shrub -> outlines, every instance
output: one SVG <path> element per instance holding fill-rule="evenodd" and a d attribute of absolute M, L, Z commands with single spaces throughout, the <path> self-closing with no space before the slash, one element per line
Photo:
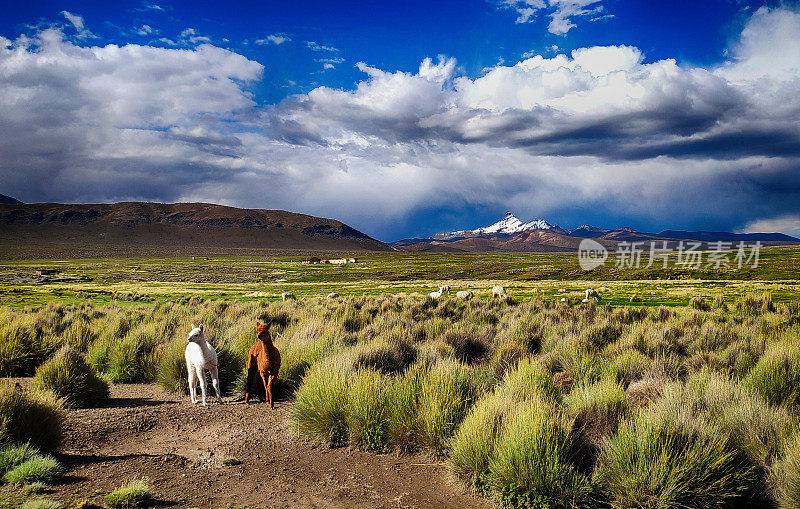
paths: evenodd
<path fill-rule="evenodd" d="M 766 351 L 746 377 L 744 382 L 747 387 L 763 397 L 767 401 L 774 405 L 795 405 L 800 403 L 800 346 L 786 343 L 780 343 L 773 346 Z"/>
<path fill-rule="evenodd" d="M 389 422 L 391 394 L 392 388 L 389 381 L 373 370 L 361 369 L 352 375 L 348 383 L 346 401 L 346 421 L 351 445 L 369 450 L 380 451 L 386 449 L 389 444 Z"/>
<path fill-rule="evenodd" d="M 328 359 L 314 365 L 309 371 L 295 395 L 296 399 L 291 411 L 292 419 L 300 436 L 333 447 L 342 446 L 348 444 L 348 432 L 346 418 L 346 410 L 347 386 L 349 373 L 339 359 Z"/>
<path fill-rule="evenodd" d="M 633 418 L 622 423 L 617 433 L 608 440 L 600 456 L 595 473 L 596 478 L 615 507 L 659 508 L 666 507 L 718 507 L 730 504 L 744 495 L 753 481 L 753 469 L 737 450 L 732 448 L 726 436 L 706 429 L 704 425 L 684 413 L 685 408 L 661 406 L 641 411 Z"/>
<path fill-rule="evenodd" d="M 67 405 L 78 408 L 84 408 L 102 406 L 109 400 L 109 385 L 95 373 L 82 354 L 67 344 L 62 347 L 53 357 L 38 368 L 33 382 L 38 388 L 51 391 L 63 399 Z"/>
<path fill-rule="evenodd" d="M 573 439 L 565 422 L 559 414 L 546 406 L 531 401 L 522 403 L 503 428 L 496 447 L 496 454 L 489 465 L 490 482 L 506 502 L 516 506 L 531 507 L 575 507 L 585 505 L 592 491 L 590 479 L 579 471 L 573 461 L 575 454 Z"/>
<path fill-rule="evenodd" d="M 3 481 L 9 483 L 19 485 L 35 482 L 39 482 L 50 483 L 63 472 L 61 465 L 52 456 L 43 456 L 37 454 L 24 462 L 9 470 L 3 476 Z"/>
<path fill-rule="evenodd" d="M 64 416 L 63 403 L 50 393 L 37 390 L 27 390 L 3 380 L 0 384 L 0 443 L 29 443 L 33 446 L 43 450 L 52 450 L 60 444 L 61 438 L 61 427 Z"/>
<path fill-rule="evenodd" d="M 153 498 L 153 493 L 146 479 L 139 479 L 124 484 L 115 490 L 107 494 L 104 498 L 105 503 L 112 508 L 123 508 L 143 506 Z"/>

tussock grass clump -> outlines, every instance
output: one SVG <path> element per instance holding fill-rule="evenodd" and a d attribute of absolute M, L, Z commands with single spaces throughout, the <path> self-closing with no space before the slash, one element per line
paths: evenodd
<path fill-rule="evenodd" d="M 460 478 L 470 481 L 472 485 L 480 491 L 489 490 L 489 465 L 495 455 L 498 438 L 508 416 L 516 406 L 516 402 L 508 393 L 501 391 L 496 391 L 480 399 L 472 408 L 453 438 L 451 451 L 448 463 L 451 472 Z"/>
<path fill-rule="evenodd" d="M 84 355 L 67 344 L 62 347 L 52 358 L 37 368 L 34 383 L 37 388 L 44 390 L 49 390 L 63 399 L 67 405 L 77 408 L 102 407 L 109 399 L 109 387 L 107 382 L 99 377 L 87 362 Z"/>
<path fill-rule="evenodd" d="M 540 398 L 553 403 L 559 403 L 562 395 L 553 375 L 540 361 L 527 358 L 520 362 L 515 370 L 507 372 L 502 383 L 503 390 L 517 401 L 522 401 Z"/>
<path fill-rule="evenodd" d="M 0 449 L 0 477 L 2 477 L 6 472 L 27 461 L 33 458 L 39 454 L 37 450 L 26 443 L 22 444 L 19 444 L 7 446 Z"/>
<path fill-rule="evenodd" d="M 766 351 L 743 381 L 747 387 L 763 397 L 767 401 L 775 406 L 784 404 L 793 405 L 800 403 L 800 345 L 783 342 L 772 346 Z"/>
<path fill-rule="evenodd" d="M 64 506 L 59 502 L 54 500 L 48 499 L 29 499 L 24 502 L 20 507 L 20 509 L 60 509 Z"/>
<path fill-rule="evenodd" d="M 608 345 L 616 341 L 621 335 L 623 331 L 621 324 L 621 320 L 608 319 L 594 324 L 587 327 L 583 334 L 583 340 L 588 344 L 589 348 L 595 351 L 600 351 Z"/>
<path fill-rule="evenodd" d="M 5 323 L 0 323 L 0 376 L 29 376 L 33 374 L 36 367 L 53 353 L 59 346 L 54 336 L 54 329 L 48 326 L 54 317 L 50 307 L 37 314 L 22 314 L 17 316 Z M 55 327 L 60 328 L 58 323 L 54 323 Z"/>
<path fill-rule="evenodd" d="M 53 450 L 61 443 L 61 427 L 64 416 L 63 403 L 51 393 L 34 389 L 27 390 L 7 381 L 0 381 L 0 443 L 29 443 L 33 446 L 42 450 Z"/>
<path fill-rule="evenodd" d="M 575 388 L 565 398 L 564 402 L 571 414 L 575 416 L 574 427 L 589 442 L 599 448 L 604 437 L 609 437 L 616 431 L 620 420 L 624 415 L 627 409 L 626 395 L 623 387 L 613 380 L 609 379 L 604 379 L 589 385 L 582 385 Z"/>
<path fill-rule="evenodd" d="M 472 369 L 457 361 L 449 360 L 440 362 L 431 368 L 422 384 L 419 399 L 419 422 L 421 443 L 429 450 L 439 455 L 444 455 L 449 448 L 450 440 L 471 406 L 488 388 L 492 373 L 484 369 Z"/>
<path fill-rule="evenodd" d="M 134 480 L 120 486 L 120 487 L 109 493 L 104 498 L 104 502 L 113 509 L 145 506 L 153 497 L 153 492 L 146 479 L 140 479 Z"/>
<path fill-rule="evenodd" d="M 50 456 L 37 454 L 20 464 L 7 471 L 3 476 L 3 481 L 11 484 L 22 485 L 35 482 L 49 483 L 56 479 L 63 471 L 63 469 L 56 459 Z"/>
<path fill-rule="evenodd" d="M 166 339 L 158 334 L 159 329 L 157 323 L 146 323 L 132 330 L 121 340 L 115 340 L 110 346 L 107 366 L 105 372 L 111 382 L 124 383 L 151 382 L 155 380 L 156 366 L 156 359 L 154 352 L 156 345 Z"/>
<path fill-rule="evenodd" d="M 609 438 L 601 453 L 595 473 L 596 480 L 615 507 L 719 507 L 741 500 L 749 492 L 755 477 L 753 467 L 731 443 L 728 436 L 708 429 L 703 421 L 694 418 L 683 405 L 661 404 L 641 411 L 630 419 L 622 422 L 617 433 Z"/>
<path fill-rule="evenodd" d="M 400 375 L 395 377 L 391 394 L 389 422 L 389 443 L 402 452 L 411 452 L 421 447 L 420 436 L 420 427 L 418 415 L 419 401 L 422 387 L 427 375 L 428 367 L 419 363 L 412 366 Z"/>
<path fill-rule="evenodd" d="M 315 364 L 304 378 L 302 384 L 295 394 L 295 403 L 292 408 L 291 415 L 301 437 L 332 447 L 346 446 L 349 440 L 347 421 L 347 389 L 350 373 L 340 360 L 329 359 Z"/>
<path fill-rule="evenodd" d="M 748 456 L 755 465 L 765 468 L 775 459 L 793 431 L 793 421 L 784 407 L 773 407 L 747 389 L 737 381 L 722 374 L 704 370 L 690 378 L 682 391 L 671 391 L 668 396 L 675 400 L 665 402 L 685 409 L 704 420 L 706 428 L 728 436 L 731 444 Z"/>
<path fill-rule="evenodd" d="M 47 484 L 41 481 L 37 481 L 32 483 L 26 484 L 23 488 L 23 492 L 26 494 L 39 494 L 45 492 L 47 488 Z"/>
<path fill-rule="evenodd" d="M 392 374 L 400 372 L 404 370 L 412 363 L 416 360 L 417 353 L 415 348 L 396 336 L 391 336 L 387 338 L 379 338 L 370 343 L 358 355 L 354 363 L 354 368 L 363 367 L 377 370 L 385 374 Z"/>
<path fill-rule="evenodd" d="M 494 332 L 492 326 L 472 326 L 457 324 L 454 327 L 448 328 L 442 336 L 443 341 L 453 348 L 454 353 L 457 359 L 468 364 L 474 363 L 485 357 L 490 350 L 492 342 L 494 338 Z"/>
<path fill-rule="evenodd" d="M 701 311 L 710 311 L 711 307 L 703 298 L 696 296 L 690 299 L 690 306 L 694 309 Z"/>
<path fill-rule="evenodd" d="M 282 337 L 274 340 L 276 346 L 281 353 L 282 362 L 279 374 L 279 379 L 286 382 L 290 391 L 296 390 L 308 369 L 328 355 L 339 349 L 340 340 L 335 331 L 339 330 L 330 322 L 322 318 L 313 318 L 303 323 L 299 323 L 288 328 Z M 243 381 L 240 386 L 245 386 Z"/>
<path fill-rule="evenodd" d="M 573 461 L 577 455 L 574 439 L 564 418 L 552 409 L 533 401 L 529 401 L 520 405 L 504 426 L 496 445 L 496 453 L 489 464 L 489 482 L 507 504 L 520 507 L 578 507 L 586 505 L 593 489 L 588 476 L 580 472 Z"/>
<path fill-rule="evenodd" d="M 774 466 L 771 471 L 771 475 L 769 481 L 774 494 L 775 501 L 777 502 L 779 507 L 788 509 L 800 507 L 800 435 L 797 435 L 788 441 L 785 449 L 782 453 L 781 458 Z"/>
<path fill-rule="evenodd" d="M 630 384 L 643 378 L 650 366 L 652 361 L 649 357 L 636 350 L 625 350 L 621 355 L 614 357 L 604 369 L 604 373 L 613 378 L 617 382 L 627 388 Z"/>
<path fill-rule="evenodd" d="M 747 315 L 760 315 L 766 313 L 770 313 L 775 311 L 775 306 L 770 293 L 766 292 L 760 295 L 746 295 L 739 300 L 736 305 L 737 311 Z"/>
<path fill-rule="evenodd" d="M 348 383 L 346 401 L 346 420 L 350 444 L 367 450 L 380 451 L 385 450 L 389 444 L 389 434 L 392 393 L 391 382 L 375 371 L 367 369 L 362 369 L 352 374 Z"/>

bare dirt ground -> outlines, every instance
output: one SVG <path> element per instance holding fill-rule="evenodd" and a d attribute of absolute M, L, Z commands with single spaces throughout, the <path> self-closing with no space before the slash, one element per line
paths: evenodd
<path fill-rule="evenodd" d="M 126 480 L 146 475 L 157 495 L 157 505 L 180 507 L 224 507 L 228 506 L 326 508 L 394 508 L 491 507 L 491 503 L 472 494 L 462 485 L 449 481 L 445 466 L 425 456 L 388 454 L 381 455 L 346 449 L 331 449 L 311 445 L 294 437 L 290 430 L 289 415 L 291 403 L 281 401 L 273 411 L 265 404 L 231 402 L 221 405 L 211 400 L 206 408 L 191 405 L 187 398 L 168 393 L 154 385 L 114 385 L 112 389 L 113 402 L 110 408 L 70 411 L 60 458 L 68 470 L 63 482 L 55 486 L 50 496 L 68 504 L 83 499 L 102 505 L 102 493 L 108 493 Z"/>

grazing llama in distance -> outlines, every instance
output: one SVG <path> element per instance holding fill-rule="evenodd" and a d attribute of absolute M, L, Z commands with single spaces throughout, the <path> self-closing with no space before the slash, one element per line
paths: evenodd
<path fill-rule="evenodd" d="M 466 290 L 461 290 L 463 291 L 458 291 L 456 294 L 457 298 L 468 300 L 472 299 L 474 295 L 472 291 Z"/>
<path fill-rule="evenodd" d="M 585 298 L 581 301 L 584 303 L 589 303 L 591 298 L 595 298 L 597 302 L 598 301 L 602 300 L 599 294 L 596 290 L 592 289 L 586 289 L 585 292 Z"/>
<path fill-rule="evenodd" d="M 258 339 L 250 349 L 247 367 L 248 371 L 245 399 L 245 404 L 249 403 L 250 393 L 253 382 L 257 382 L 259 375 L 264 387 L 266 399 L 272 408 L 274 408 L 274 401 L 272 393 L 272 389 L 274 381 L 278 374 L 281 363 L 280 353 L 273 344 L 269 331 L 269 324 L 264 324 L 258 323 L 256 328 Z"/>
<path fill-rule="evenodd" d="M 432 292 L 428 294 L 431 298 L 435 299 L 439 299 L 442 295 L 450 290 L 450 287 L 447 285 L 443 285 L 445 286 L 440 286 L 439 290 Z"/>
<path fill-rule="evenodd" d="M 283 292 L 281 295 L 283 301 L 292 300 L 296 300 L 296 296 L 292 293 L 288 292 Z"/>
<path fill-rule="evenodd" d="M 218 402 L 222 403 L 221 394 L 219 384 L 218 368 L 219 364 L 217 354 L 212 345 L 207 342 L 204 332 L 203 323 L 196 327 L 192 323 L 192 329 L 187 339 L 187 345 L 185 351 L 185 358 L 187 367 L 190 396 L 192 404 L 197 404 L 196 384 L 199 377 L 202 395 L 202 405 L 206 407 L 206 393 L 207 385 L 204 370 L 208 370 L 211 374 L 212 384 L 215 390 Z"/>
<path fill-rule="evenodd" d="M 492 287 L 492 298 L 496 297 L 504 300 L 508 298 L 508 295 L 506 291 L 502 286 L 496 285 Z"/>

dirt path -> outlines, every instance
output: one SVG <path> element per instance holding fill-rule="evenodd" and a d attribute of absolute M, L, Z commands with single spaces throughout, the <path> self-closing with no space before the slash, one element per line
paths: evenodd
<path fill-rule="evenodd" d="M 489 503 L 447 480 L 446 467 L 423 456 L 379 455 L 352 450 L 315 447 L 293 437 L 288 428 L 290 403 L 280 403 L 273 412 L 264 404 L 246 406 L 240 403 L 211 404 L 206 408 L 196 406 L 153 385 L 117 385 L 112 387 L 112 408 L 70 411 L 66 425 L 62 459 L 68 470 L 65 482 L 55 487 L 54 497 L 66 502 L 85 499 L 100 503 L 103 495 L 130 478 L 145 476 L 149 478 L 162 505 L 181 507 L 224 507 L 229 504 L 236 506 L 324 508 L 491 507 Z M 226 457 L 241 461 L 239 465 L 226 465 Z"/>

